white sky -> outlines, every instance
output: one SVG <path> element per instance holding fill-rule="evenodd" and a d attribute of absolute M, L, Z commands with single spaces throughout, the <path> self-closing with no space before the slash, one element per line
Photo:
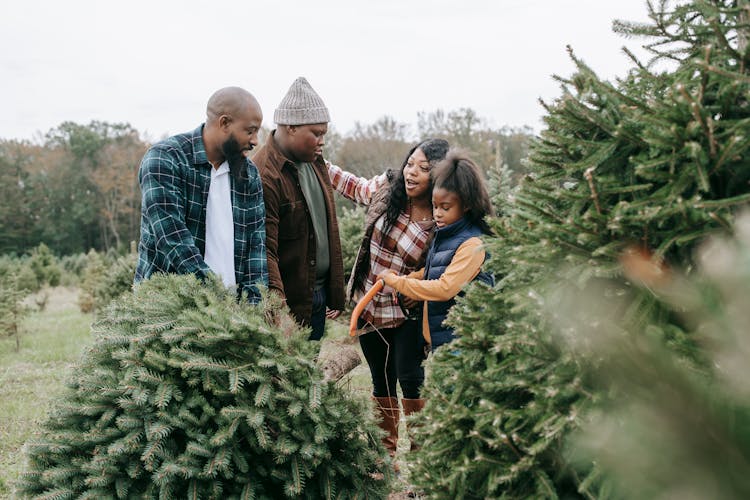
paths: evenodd
<path fill-rule="evenodd" d="M 124 0 L 5 0 L 0 15 L 0 139 L 31 139 L 67 120 L 85 124 L 94 119 L 116 123 L 127 122 L 150 139 L 190 130 L 204 120 L 206 100 L 215 89 L 231 85 L 243 86 L 257 97 L 264 111 L 264 125 L 272 127 L 273 111 L 296 76 L 305 76 L 328 105 L 335 129 L 346 134 L 357 121 L 368 125 L 384 115 L 415 126 L 418 112 L 472 108 L 493 127 L 528 125 L 539 131 L 543 110 L 536 99 L 551 100 L 560 93 L 552 74 L 568 76 L 575 69 L 564 48 L 567 44 L 603 78 L 623 76 L 631 64 L 620 49 L 624 45 L 637 50 L 643 41 L 624 39 L 611 31 L 612 19 L 646 21 L 646 0 L 263 0 Z"/>

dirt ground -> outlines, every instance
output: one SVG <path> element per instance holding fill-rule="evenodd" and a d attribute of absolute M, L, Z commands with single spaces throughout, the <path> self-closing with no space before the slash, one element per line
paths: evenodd
<path fill-rule="evenodd" d="M 52 288 L 47 287 L 35 293 L 30 295 L 24 300 L 24 304 L 36 310 L 40 310 L 40 303 L 46 300 L 44 310 L 50 312 L 56 312 L 77 307 L 77 303 L 79 290 L 77 287 L 69 287 L 60 286 Z"/>

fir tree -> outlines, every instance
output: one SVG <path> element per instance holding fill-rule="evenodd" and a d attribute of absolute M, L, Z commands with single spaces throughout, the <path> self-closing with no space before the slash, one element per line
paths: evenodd
<path fill-rule="evenodd" d="M 78 300 L 79 309 L 84 313 L 88 313 L 94 311 L 97 305 L 96 292 L 97 289 L 105 278 L 106 272 L 106 265 L 103 257 L 92 248 L 86 255 L 86 264 L 81 282 Z"/>
<path fill-rule="evenodd" d="M 36 248 L 34 248 L 28 261 L 28 264 L 35 274 L 38 282 L 39 286 L 48 285 L 53 287 L 59 285 L 61 276 L 61 270 L 56 258 L 48 247 L 44 243 L 40 243 Z"/>
<path fill-rule="evenodd" d="M 36 275 L 29 265 L 22 259 L 15 259 L 15 268 L 7 275 L 9 282 L 13 283 L 14 288 L 26 294 L 32 293 L 40 289 L 40 284 L 37 279 Z"/>
<path fill-rule="evenodd" d="M 339 219 L 339 228 L 341 241 L 343 262 L 345 274 L 347 280 L 356 260 L 357 254 L 364 232 L 365 212 L 361 207 L 356 206 L 352 208 L 343 207 Z"/>
<path fill-rule="evenodd" d="M 616 393 L 617 398 L 601 398 L 574 438 L 576 457 L 585 469 L 594 459 L 609 480 L 615 495 L 620 498 L 697 498 L 730 499 L 750 497 L 750 368 L 747 362 L 750 348 L 747 326 L 750 321 L 750 219 L 746 214 L 738 219 L 737 239 L 716 239 L 701 247 L 698 253 L 698 272 L 687 279 L 676 269 L 659 269 L 638 252 L 624 260 L 626 276 L 632 282 L 647 286 L 684 321 L 688 335 L 702 344 L 709 370 L 695 370 L 661 341 L 674 326 L 668 323 L 650 325 L 647 331 L 628 321 L 615 321 L 607 314 L 613 299 L 603 300 L 598 286 L 580 294 L 569 294 L 562 308 L 553 311 L 555 323 L 560 326 L 561 348 L 574 351 L 587 378 L 594 381 L 599 392 Z"/>
<path fill-rule="evenodd" d="M 19 274 L 0 277 L 0 331 L 6 335 L 15 339 L 15 348 L 17 352 L 20 348 L 20 339 L 21 325 L 23 318 L 28 314 L 29 309 L 23 302 L 26 295 L 26 291 L 19 282 Z"/>
<path fill-rule="evenodd" d="M 494 290 L 475 285 L 448 316 L 460 337 L 454 348 L 439 350 L 429 363 L 424 393 L 428 400 L 419 434 L 424 446 L 414 457 L 412 480 L 434 498 L 609 497 L 611 485 L 593 465 L 573 467 L 562 450 L 567 436 L 580 426 L 592 402 L 604 397 L 574 351 L 561 349 L 543 311 L 574 293 L 600 285 L 604 299 L 627 293 L 628 301 L 597 302 L 611 317 L 629 321 L 640 332 L 659 331 L 659 341 L 682 363 L 701 373 L 709 372 L 710 363 L 695 338 L 685 331 L 683 321 L 648 289 L 634 289 L 626 282 L 623 286 L 618 258 L 626 247 L 635 245 L 657 265 L 665 261 L 691 269 L 694 245 L 713 231 L 729 231 L 736 208 L 750 202 L 750 158 L 745 154 L 750 146 L 750 74 L 743 34 L 748 28 L 744 9 L 731 0 L 696 0 L 692 2 L 648 4 L 652 23 L 643 27 L 618 22 L 617 29 L 628 35 L 648 35 L 654 60 L 644 64 L 634 58 L 634 66 L 627 76 L 613 83 L 601 80 L 585 63 L 571 54 L 578 71 L 569 78 L 559 78 L 563 95 L 547 106 L 546 128 L 532 146 L 528 174 L 514 194 L 508 215 L 494 224 L 499 237 L 488 242 L 491 270 L 501 278 Z"/>
<path fill-rule="evenodd" d="M 368 403 L 350 398 L 337 384 L 326 382 L 313 360 L 317 349 L 296 326 L 287 332 L 266 323 L 264 308 L 281 306 L 276 300 L 255 307 L 237 299 L 215 279 L 203 284 L 191 276 L 161 276 L 151 278 L 109 305 L 93 328 L 97 340 L 74 371 L 67 394 L 57 403 L 39 436 L 25 445 L 29 465 L 20 485 L 21 494 L 42 498 L 382 498 L 387 492 L 387 481 L 374 478 L 387 467 Z"/>
<path fill-rule="evenodd" d="M 496 216 L 502 216 L 507 214 L 506 208 L 511 203 L 514 189 L 512 172 L 506 163 L 502 163 L 499 157 L 498 161 L 488 169 L 488 188 L 491 202 L 495 210 Z"/>
<path fill-rule="evenodd" d="M 95 311 L 101 310 L 112 300 L 120 295 L 129 291 L 132 289 L 134 276 L 137 263 L 137 253 L 131 251 L 130 253 L 116 258 L 96 283 L 93 292 L 93 307 Z"/>

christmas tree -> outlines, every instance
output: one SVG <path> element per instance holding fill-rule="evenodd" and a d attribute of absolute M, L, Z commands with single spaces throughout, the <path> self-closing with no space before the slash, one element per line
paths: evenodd
<path fill-rule="evenodd" d="M 19 273 L 4 276 L 0 276 L 0 333 L 15 338 L 15 348 L 17 352 L 20 348 L 20 332 L 22 322 L 29 312 L 29 308 L 22 302 L 28 293 L 19 282 Z"/>
<path fill-rule="evenodd" d="M 137 252 L 132 248 L 128 254 L 118 257 L 111 262 L 103 276 L 100 276 L 93 289 L 93 297 L 94 311 L 100 310 L 116 297 L 131 290 L 138 259 Z M 96 276 L 95 272 L 92 276 Z"/>
<path fill-rule="evenodd" d="M 27 263 L 36 276 L 39 286 L 48 285 L 53 287 L 59 285 L 61 276 L 61 270 L 55 257 L 50 250 L 44 243 L 40 243 L 37 247 L 32 250 L 31 255 Z"/>
<path fill-rule="evenodd" d="M 594 460 L 617 498 L 703 498 L 722 499 L 749 498 L 750 491 L 750 366 L 747 362 L 750 348 L 747 326 L 750 322 L 750 222 L 747 214 L 737 220 L 736 238 L 714 238 L 699 249 L 696 270 L 686 279 L 679 270 L 659 268 L 641 254 L 629 254 L 623 261 L 626 276 L 630 282 L 646 286 L 681 318 L 686 334 L 702 346 L 702 353 L 708 360 L 707 369 L 698 370 L 662 341 L 673 327 L 671 323 L 651 324 L 644 332 L 638 324 L 609 315 L 614 301 L 630 302 L 627 293 L 614 300 L 605 298 L 602 287 L 591 287 L 583 293 L 571 293 L 552 314 L 559 328 L 561 348 L 574 352 L 585 377 L 593 381 L 598 392 L 609 396 L 598 399 L 569 446 L 585 470 Z"/>
<path fill-rule="evenodd" d="M 387 466 L 368 402 L 354 399 L 334 383 L 323 381 L 323 373 L 314 361 L 317 347 L 306 340 L 307 334 L 290 322 L 283 328 L 267 324 L 267 311 L 281 305 L 272 299 L 258 306 L 237 302 L 234 294 L 217 281 L 202 283 L 193 276 L 154 276 L 107 306 L 93 328 L 97 340 L 73 372 L 68 392 L 56 405 L 39 436 L 25 445 L 28 466 L 20 485 L 21 494 L 41 498 L 383 498 L 387 492 Z"/>
<path fill-rule="evenodd" d="M 461 338 L 449 349 L 439 350 L 427 364 L 428 376 L 424 392 L 428 401 L 418 430 L 424 447 L 413 456 L 412 481 L 434 498 L 560 498 L 606 498 L 612 495 L 612 484 L 593 463 L 572 465 L 565 447 L 568 436 L 582 425 L 590 408 L 603 398 L 611 396 L 592 380 L 591 359 L 561 347 L 548 313 L 570 296 L 597 287 L 602 299 L 591 304 L 639 332 L 657 332 L 658 341 L 682 364 L 700 373 L 710 374 L 710 360 L 680 317 L 649 288 L 636 288 L 622 278 L 620 258 L 627 247 L 664 272 L 668 263 L 692 273 L 694 246 L 709 234 L 730 231 L 736 209 L 750 201 L 750 160 L 745 154 L 750 146 L 750 71 L 745 35 L 748 29 L 746 4 L 733 1 L 648 2 L 650 24 L 615 23 L 616 29 L 628 36 L 646 36 L 653 59 L 644 63 L 633 57 L 633 70 L 616 82 L 604 81 L 571 52 L 577 71 L 569 78 L 559 78 L 563 95 L 546 107 L 546 128 L 532 146 L 528 172 L 518 189 L 511 191 L 496 212 L 506 215 L 494 222 L 498 237 L 486 242 L 491 258 L 487 267 L 500 278 L 494 290 L 475 284 L 448 316 Z"/>
<path fill-rule="evenodd" d="M 79 309 L 84 313 L 88 313 L 96 310 L 97 304 L 96 290 L 106 278 L 107 272 L 107 268 L 104 257 L 92 248 L 86 255 L 86 263 L 81 280 L 80 289 L 78 300 Z"/>

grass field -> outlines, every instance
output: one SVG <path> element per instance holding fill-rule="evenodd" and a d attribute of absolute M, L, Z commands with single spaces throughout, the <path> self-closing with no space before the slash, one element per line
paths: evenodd
<path fill-rule="evenodd" d="M 23 460 L 21 449 L 25 441 L 32 436 L 44 419 L 51 404 L 64 388 L 64 383 L 72 363 L 78 359 L 84 347 L 91 342 L 90 331 L 91 314 L 81 314 L 76 304 L 76 289 L 58 288 L 51 291 L 45 312 L 34 312 L 27 317 L 22 326 L 20 337 L 20 350 L 15 352 L 15 339 L 0 337 L 0 497 L 7 498 L 11 496 L 12 486 L 22 469 Z"/>
<path fill-rule="evenodd" d="M 0 336 L 0 498 L 13 498 L 14 483 L 23 469 L 22 446 L 38 430 L 52 404 L 64 389 L 64 384 L 73 365 L 79 358 L 85 347 L 91 343 L 90 327 L 92 315 L 80 313 L 76 302 L 77 290 L 72 288 L 59 287 L 51 290 L 46 308 L 43 312 L 33 311 L 25 320 L 22 326 L 19 352 L 15 351 L 15 339 Z M 329 323 L 327 332 L 321 347 L 321 358 L 344 345 L 359 346 L 348 338 L 347 327 L 342 320 Z M 363 363 L 353 370 L 341 383 L 353 391 L 368 395 L 371 390 L 369 371 L 362 356 Z M 401 439 L 399 448 L 404 449 L 409 445 L 407 439 Z M 390 498 L 404 498 L 404 494 L 396 493 Z M 403 422 L 401 436 L 406 435 Z"/>

